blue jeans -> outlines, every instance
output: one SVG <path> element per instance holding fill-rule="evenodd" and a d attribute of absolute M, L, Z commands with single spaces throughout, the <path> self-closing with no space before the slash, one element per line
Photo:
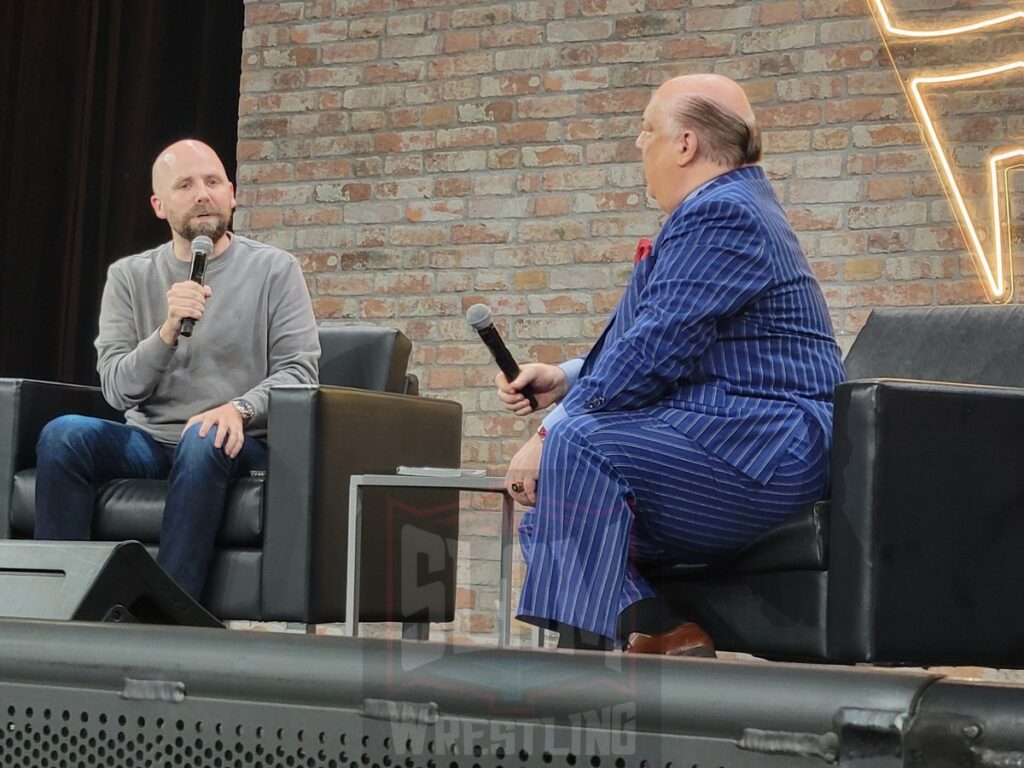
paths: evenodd
<path fill-rule="evenodd" d="M 64 415 L 46 424 L 37 443 L 35 538 L 47 540 L 90 540 L 96 485 L 118 478 L 168 479 L 168 489 L 160 533 L 158 563 L 192 598 L 199 600 L 208 574 L 224 509 L 229 480 L 266 467 L 267 449 L 263 441 L 247 436 L 238 457 L 232 459 L 220 448 L 214 447 L 215 426 L 201 439 L 198 424 L 189 428 L 176 446 L 160 443 L 143 430 L 127 425 L 86 416 Z"/>

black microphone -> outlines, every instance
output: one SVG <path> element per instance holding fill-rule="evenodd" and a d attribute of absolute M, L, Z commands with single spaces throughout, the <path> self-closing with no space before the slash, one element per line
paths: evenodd
<path fill-rule="evenodd" d="M 466 318 L 469 323 L 479 334 L 482 340 L 488 348 L 506 379 L 511 382 L 520 374 L 520 368 L 510 353 L 493 324 L 490 309 L 486 304 L 473 304 L 467 311 Z M 538 409 L 538 404 L 530 384 L 520 390 L 528 400 L 535 413 Z"/>
<path fill-rule="evenodd" d="M 199 235 L 193 239 L 191 244 L 192 256 L 189 279 L 201 285 L 203 284 L 208 256 L 213 251 L 213 241 L 205 235 Z M 192 318 L 186 318 L 181 321 L 180 336 L 188 337 L 192 335 L 196 320 Z"/>

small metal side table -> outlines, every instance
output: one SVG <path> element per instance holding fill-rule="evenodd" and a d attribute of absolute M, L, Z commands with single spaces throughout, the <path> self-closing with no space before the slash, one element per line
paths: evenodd
<path fill-rule="evenodd" d="M 377 487 L 451 489 L 498 493 L 502 495 L 500 546 L 500 569 L 499 602 L 496 624 L 498 647 L 506 647 L 510 644 L 512 558 L 514 515 L 514 502 L 505 490 L 502 477 L 464 475 L 447 477 L 426 475 L 398 474 L 367 474 L 352 476 L 350 482 L 348 533 L 345 634 L 355 638 L 358 634 L 359 596 L 360 576 L 358 544 L 361 540 L 362 508 L 362 487 Z"/>

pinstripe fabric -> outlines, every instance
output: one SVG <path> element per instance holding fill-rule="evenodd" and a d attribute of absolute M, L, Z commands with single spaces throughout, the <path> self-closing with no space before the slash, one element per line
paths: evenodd
<path fill-rule="evenodd" d="M 708 562 L 734 551 L 826 491 L 833 388 L 842 380 L 842 366 L 823 297 L 762 169 L 748 166 L 720 176 L 689 197 L 668 218 L 649 257 L 638 263 L 620 303 L 563 403 L 565 417 L 551 425 L 541 461 L 537 506 L 527 514 L 520 529 L 528 567 L 519 610 L 521 618 L 543 625 L 563 623 L 612 637 L 618 613 L 634 601 L 654 595 L 630 564 L 632 559 Z"/>

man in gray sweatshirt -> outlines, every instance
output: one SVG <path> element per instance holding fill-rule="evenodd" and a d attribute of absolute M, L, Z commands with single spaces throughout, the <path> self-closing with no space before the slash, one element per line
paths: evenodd
<path fill-rule="evenodd" d="M 110 266 L 102 300 L 96 349 L 103 396 L 114 407 L 126 411 L 126 424 L 76 415 L 64 415 L 46 425 L 37 444 L 36 539 L 77 540 L 90 539 L 96 485 L 117 477 L 167 478 L 168 490 L 160 537 L 158 562 L 194 599 L 201 597 L 222 516 L 229 479 L 266 467 L 265 433 L 269 388 L 278 384 L 316 384 L 320 349 L 310 298 L 298 263 L 290 254 L 227 231 L 235 204 L 233 187 L 216 152 L 201 142 L 185 139 L 163 150 L 153 166 L 153 210 L 171 229 L 172 241 L 154 249 L 120 259 Z M 189 280 L 192 240 L 201 234 L 215 243 L 207 264 L 204 286 Z M 183 319 L 196 320 L 191 337 L 180 335 Z"/>

